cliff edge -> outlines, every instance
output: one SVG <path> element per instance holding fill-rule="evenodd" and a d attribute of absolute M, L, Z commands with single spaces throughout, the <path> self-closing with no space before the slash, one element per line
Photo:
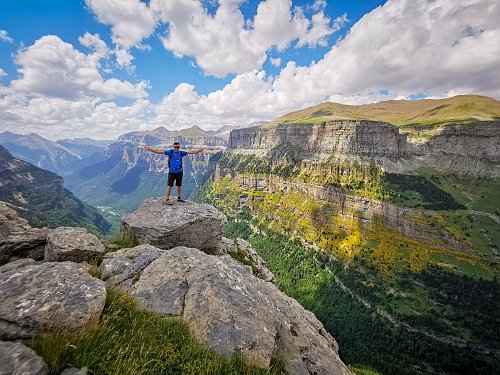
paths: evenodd
<path fill-rule="evenodd" d="M 250 245 L 242 240 L 231 240 L 221 237 L 227 217 L 211 206 L 191 203 L 178 203 L 171 207 L 164 205 L 162 199 L 152 199 L 147 201 L 135 212 L 125 216 L 122 221 L 123 231 L 142 244 L 105 254 L 100 267 L 102 280 L 85 274 L 85 263 L 65 262 L 41 262 L 18 260 L 0 267 L 0 303 L 0 322 L 10 321 L 12 326 L 0 328 L 0 337 L 9 341 L 30 338 L 41 329 L 36 323 L 45 321 L 58 312 L 51 311 L 52 316 L 43 318 L 43 312 L 50 306 L 64 306 L 64 312 L 75 311 L 75 318 L 82 308 L 92 313 L 83 319 L 70 319 L 68 329 L 77 329 L 82 323 L 102 313 L 105 295 L 103 281 L 109 287 L 118 287 L 134 298 L 141 307 L 162 315 L 179 317 L 189 325 L 196 338 L 226 358 L 239 355 L 253 365 L 269 369 L 273 359 L 280 358 L 290 374 L 351 374 L 338 356 L 338 345 L 314 314 L 304 309 L 298 302 L 282 293 L 273 283 L 274 277 Z M 15 321 L 26 298 L 34 305 L 28 310 L 36 312 L 36 316 L 25 313 L 21 320 Z M 0 356 L 16 362 L 9 345 L 0 345 Z M 26 293 L 33 293 L 44 298 L 24 297 Z M 239 259 L 246 259 L 245 264 L 233 258 L 236 252 Z M 12 327 L 23 328 L 21 332 L 13 332 Z M 86 292 L 90 286 L 96 293 Z M 78 278 L 71 277 L 71 273 L 78 274 Z M 75 256 L 77 262 L 83 259 Z"/>

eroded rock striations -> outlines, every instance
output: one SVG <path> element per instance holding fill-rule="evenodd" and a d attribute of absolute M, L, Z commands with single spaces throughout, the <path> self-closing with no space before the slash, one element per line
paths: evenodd
<path fill-rule="evenodd" d="M 38 260 L 43 259 L 48 229 L 44 228 L 43 229 L 33 228 L 29 225 L 27 221 L 19 217 L 16 211 L 11 208 L 4 202 L 0 202 L 0 254 L 9 257 L 26 257 Z"/>
<path fill-rule="evenodd" d="M 208 252 L 216 250 L 220 242 L 227 220 L 223 214 L 211 205 L 205 204 L 195 204 L 191 202 L 177 202 L 171 206 L 164 204 L 166 198 L 152 198 L 147 200 L 135 211 L 122 217 L 122 231 L 129 237 L 135 240 L 140 244 L 149 244 L 162 249 L 170 249 L 177 246 L 193 247 Z"/>
<path fill-rule="evenodd" d="M 29 265 L 12 269 L 6 272 L 0 272 L 0 339 L 10 339 L 30 338 L 43 328 L 74 329 L 82 327 L 92 320 L 100 316 L 103 309 L 106 295 L 104 282 L 89 275 L 83 266 L 70 262 L 54 263 L 49 262 L 40 264 Z"/>
<path fill-rule="evenodd" d="M 238 353 L 253 364 L 268 368 L 273 357 L 279 356 L 285 359 L 287 368 L 291 374 L 350 374 L 338 356 L 338 347 L 335 341 L 313 314 L 305 309 L 297 302 L 283 293 L 273 284 L 255 277 L 247 267 L 228 256 L 217 256 L 206 254 L 197 249 L 182 247 L 177 247 L 168 251 L 156 251 L 152 248 L 138 247 L 107 255 L 101 266 L 108 283 L 124 285 L 143 307 L 167 316 L 181 316 L 190 326 L 198 338 L 226 358 Z M 132 259 L 127 266 L 122 267 L 126 258 Z M 147 259 L 152 261 L 144 268 Z"/>
<path fill-rule="evenodd" d="M 270 129 L 262 128 L 249 128 L 232 130 L 229 141 L 229 148 L 236 149 L 259 149 L 270 150 L 282 143 L 286 142 L 294 148 L 297 156 L 309 156 L 313 154 L 335 154 L 339 156 L 346 156 L 354 154 L 371 157 L 400 157 L 406 154 L 406 135 L 401 134 L 396 126 L 382 122 L 347 120 L 338 120 L 319 123 L 282 124 Z"/>

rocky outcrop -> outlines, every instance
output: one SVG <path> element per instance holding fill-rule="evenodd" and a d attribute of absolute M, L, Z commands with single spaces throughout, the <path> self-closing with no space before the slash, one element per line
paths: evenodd
<path fill-rule="evenodd" d="M 47 243 L 45 249 L 45 261 L 55 262 L 68 261 L 76 262 L 89 261 L 100 261 L 104 255 L 105 247 L 103 243 L 94 235 L 82 228 L 74 227 L 59 227 L 49 231 L 47 238 Z"/>
<path fill-rule="evenodd" d="M 9 257 L 27 257 L 39 260 L 43 259 L 48 229 L 42 229 L 32 228 L 27 221 L 19 217 L 16 211 L 11 208 L 4 202 L 0 202 L 0 254 Z"/>
<path fill-rule="evenodd" d="M 230 239 L 223 237 L 221 241 L 217 255 L 229 254 L 234 258 L 249 266 L 255 276 L 269 282 L 275 282 L 274 274 L 268 269 L 265 262 L 257 253 L 250 243 L 240 238 L 234 239 Z"/>
<path fill-rule="evenodd" d="M 0 272 L 0 339 L 9 339 L 30 338 L 36 333 L 45 328 L 69 329 L 70 330 L 79 328 L 101 315 L 104 305 L 106 293 L 103 281 L 94 278 L 87 273 L 83 266 L 70 262 L 56 263 L 48 262 L 43 264 L 30 265 L 5 272 Z"/>
<path fill-rule="evenodd" d="M 84 368 L 69 368 L 64 370 L 60 375 L 87 375 L 87 371 L 88 372 L 86 367 L 82 367 Z"/>
<path fill-rule="evenodd" d="M 135 240 L 140 244 L 149 244 L 162 249 L 170 249 L 177 246 L 184 246 L 197 248 L 206 252 L 210 252 L 217 248 L 222 236 L 227 219 L 223 214 L 212 206 L 207 204 L 195 204 L 191 202 L 177 203 L 171 206 L 165 204 L 165 198 L 152 198 L 143 202 L 139 209 L 122 217 L 121 223 L 123 232 L 126 236 Z"/>
<path fill-rule="evenodd" d="M 325 154 L 343 156 L 356 155 L 370 157 L 383 157 L 396 158 L 404 156 L 406 152 L 406 136 L 400 133 L 396 126 L 382 122 L 346 120 L 338 120 L 319 123 L 281 124 L 271 128 L 248 128 L 232 130 L 229 141 L 229 148 L 236 149 L 257 149 L 270 150 L 285 142 L 292 147 L 299 158 L 307 157 L 316 154 Z"/>
<path fill-rule="evenodd" d="M 49 373 L 48 367 L 44 361 L 31 349 L 20 343 L 0 341 L 0 375 L 45 375 Z"/>
<path fill-rule="evenodd" d="M 163 252 L 144 247 L 124 250 L 115 254 L 108 254 L 100 267 L 108 280 L 121 281 L 143 307 L 164 315 L 182 317 L 190 326 L 199 340 L 206 343 L 217 352 L 228 358 L 237 353 L 257 366 L 268 367 L 272 358 L 278 356 L 285 359 L 287 368 L 291 374 L 350 374 L 338 356 L 338 347 L 335 341 L 313 314 L 305 309 L 293 299 L 285 295 L 273 284 L 255 277 L 246 266 L 228 256 L 208 255 L 194 248 L 179 247 Z M 122 267 L 127 257 L 132 258 L 128 266 Z M 154 258 L 149 265 L 143 268 L 146 260 Z M 133 269 L 140 270 L 133 276 Z M 135 261 L 136 266 L 130 265 Z"/>
<path fill-rule="evenodd" d="M 486 159 L 496 163 L 500 162 L 500 121 L 492 121 L 490 122 L 480 122 L 461 124 L 453 124 L 444 126 L 434 130 L 435 134 L 424 147 L 426 153 L 436 153 L 440 152 L 448 154 L 456 154 L 469 157 L 476 159 Z"/>

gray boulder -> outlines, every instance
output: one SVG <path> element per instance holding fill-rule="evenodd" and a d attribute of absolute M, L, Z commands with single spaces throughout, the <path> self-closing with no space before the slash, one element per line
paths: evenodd
<path fill-rule="evenodd" d="M 115 252 L 106 254 L 100 266 L 101 274 L 101 279 L 105 281 L 108 286 L 113 286 L 120 285 L 125 291 L 130 291 L 132 285 L 140 276 L 144 268 L 148 266 L 153 261 L 165 253 L 165 251 L 150 245 L 140 245 L 133 248 L 122 249 Z"/>
<path fill-rule="evenodd" d="M 91 261 L 100 261 L 105 253 L 105 248 L 103 243 L 94 235 L 88 232 L 86 229 L 77 227 L 58 227 L 49 231 L 47 238 L 47 243 L 45 249 L 45 261 L 70 261 L 74 262 Z"/>
<path fill-rule="evenodd" d="M 44 361 L 31 349 L 20 343 L 0 341 L 0 375 L 44 375 L 49 373 L 48 367 Z"/>
<path fill-rule="evenodd" d="M 0 273 L 0 339 L 8 339 L 12 340 L 31 337 L 45 328 L 59 328 L 71 330 L 82 327 L 92 320 L 100 316 L 103 309 L 106 295 L 104 282 L 89 275 L 83 266 L 69 262 L 56 263 L 48 262 L 43 264 L 30 265 Z"/>
<path fill-rule="evenodd" d="M 163 253 L 144 268 L 133 284 L 127 285 L 131 295 L 135 297 L 144 308 L 169 316 L 181 316 L 190 326 L 197 338 L 228 359 L 232 354 L 240 354 L 250 362 L 262 367 L 269 367 L 272 358 L 277 356 L 285 359 L 287 368 L 291 374 L 351 374 L 339 358 L 337 344 L 316 317 L 297 302 L 283 293 L 273 284 L 255 277 L 246 266 L 228 256 L 216 256 L 206 254 L 196 249 L 183 247 L 177 247 Z M 133 276 L 127 271 L 127 281 Z"/>
<path fill-rule="evenodd" d="M 47 228 L 40 229 L 31 227 L 26 220 L 20 218 L 15 210 L 11 208 L 4 202 L 0 202 L 0 254 L 9 257 L 26 257 L 41 260 L 44 256 L 44 251 L 48 230 Z"/>
<path fill-rule="evenodd" d="M 176 203 L 171 206 L 165 204 L 165 198 L 152 198 L 143 202 L 139 209 L 121 218 L 122 230 L 127 237 L 134 239 L 140 244 L 149 244 L 162 249 L 170 249 L 177 246 L 194 247 L 206 252 L 213 252 L 220 242 L 227 220 L 225 216 L 213 206 L 206 204 L 198 204 L 191 202 Z"/>

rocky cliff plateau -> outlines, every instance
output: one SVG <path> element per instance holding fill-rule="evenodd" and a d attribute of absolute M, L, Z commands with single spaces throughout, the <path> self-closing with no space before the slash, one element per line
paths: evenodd
<path fill-rule="evenodd" d="M 184 204 L 178 203 L 172 207 L 164 205 L 162 199 L 153 199 L 146 202 L 135 212 L 123 218 L 124 235 L 135 238 L 141 245 L 104 254 L 104 245 L 94 236 L 78 228 L 57 228 L 46 232 L 44 262 L 22 257 L 27 255 L 18 244 L 29 241 L 19 233 L 38 232 L 20 219 L 4 203 L 0 204 L 3 214 L 0 218 L 3 238 L 10 238 L 2 247 L 2 251 L 18 259 L 0 267 L 0 340 L 0 355 L 2 366 L 12 371 L 20 371 L 30 364 L 32 373 L 47 374 L 47 367 L 35 353 L 21 344 L 10 343 L 30 338 L 44 331 L 63 327 L 70 331 L 81 329 L 102 313 L 107 287 L 119 288 L 129 294 L 145 309 L 167 316 L 178 316 L 188 323 L 197 338 L 228 359 L 236 353 L 254 365 L 266 368 L 276 356 L 283 358 L 290 374 L 351 374 L 338 357 L 338 345 L 313 314 L 278 290 L 272 282 L 274 278 L 256 252 L 243 240 L 229 240 L 222 237 L 222 231 L 226 221 L 224 215 L 208 205 Z M 101 280 L 89 275 L 85 261 L 101 261 Z M 251 266 L 242 264 L 231 256 L 235 253 L 250 261 Z M 31 247 L 40 247 L 39 240 Z"/>
<path fill-rule="evenodd" d="M 406 134 L 398 127 L 388 123 L 360 120 L 336 120 L 318 123 L 290 123 L 277 125 L 272 128 L 249 128 L 232 130 L 227 146 L 234 152 L 268 157 L 271 151 L 285 145 L 292 150 L 297 163 L 308 160 L 325 160 L 332 157 L 368 164 L 374 161 L 382 166 L 386 172 L 401 173 L 411 173 L 422 167 L 431 167 L 446 171 L 453 169 L 458 172 L 481 173 L 500 177 L 500 121 L 464 123 L 447 125 L 427 131 L 423 129 L 415 135 Z"/>

